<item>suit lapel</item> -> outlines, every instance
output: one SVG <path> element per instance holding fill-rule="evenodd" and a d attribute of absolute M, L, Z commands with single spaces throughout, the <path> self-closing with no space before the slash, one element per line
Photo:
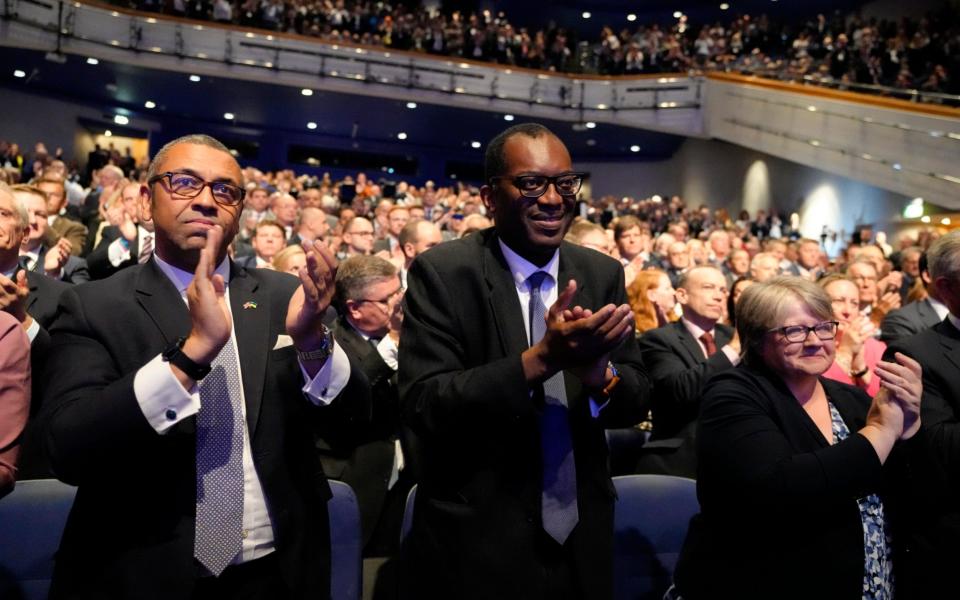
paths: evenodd
<path fill-rule="evenodd" d="M 270 319 L 271 309 L 268 295 L 260 291 L 258 281 L 243 269 L 231 265 L 230 302 L 241 370 L 247 414 L 248 427 L 252 439 L 256 429 L 262 400 L 267 358 L 270 350 Z"/>
<path fill-rule="evenodd" d="M 692 364 L 697 364 L 706 360 L 704 353 L 697 341 L 683 323 L 682 321 L 677 321 L 671 325 L 673 328 L 682 347 L 688 352 L 689 358 L 693 361 Z"/>
<path fill-rule="evenodd" d="M 41 276 L 40 274 L 27 271 L 27 283 L 29 292 L 27 297 L 25 309 L 26 312 L 32 314 L 33 307 L 37 302 L 39 298 L 38 287 L 39 289 L 38 281 Z M 20 269 L 19 268 L 14 273 L 13 279 L 16 281 L 17 273 Z"/>
<path fill-rule="evenodd" d="M 495 235 L 488 235 L 482 255 L 482 269 L 490 291 L 488 302 L 496 324 L 504 356 L 520 353 L 529 346 L 520 306 L 513 277 L 500 249 Z"/>
<path fill-rule="evenodd" d="M 188 335 L 191 325 L 188 309 L 179 292 L 170 280 L 160 269 L 153 260 L 142 267 L 136 281 L 136 287 L 137 301 L 144 309 L 147 315 L 154 323 L 168 345 L 181 336 Z"/>
<path fill-rule="evenodd" d="M 936 326 L 938 331 L 942 348 L 947 359 L 954 364 L 956 368 L 960 369 L 960 332 L 954 327 L 948 317 L 943 322 Z"/>
<path fill-rule="evenodd" d="M 925 299 L 917 305 L 920 320 L 924 328 L 928 328 L 933 326 L 940 322 L 939 318 L 936 311 L 930 303 L 929 299 Z"/>

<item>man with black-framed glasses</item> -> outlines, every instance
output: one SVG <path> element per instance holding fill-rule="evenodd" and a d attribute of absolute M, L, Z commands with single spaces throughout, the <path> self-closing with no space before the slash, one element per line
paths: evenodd
<path fill-rule="evenodd" d="M 209 136 L 191 135 L 169 142 L 155 156 L 139 199 L 140 215 L 154 222 L 155 249 L 149 260 L 61 296 L 58 318 L 52 326 L 45 399 L 39 425 L 55 476 L 80 487 L 56 559 L 50 598 L 105 596 L 136 599 L 242 598 L 306 598 L 329 597 L 330 557 L 326 502 L 331 495 L 314 448 L 314 432 L 332 429 L 344 436 L 352 425 L 365 423 L 370 409 L 368 384 L 321 322 L 331 300 L 337 262 L 322 244 L 306 245 L 307 266 L 296 277 L 263 269 L 243 269 L 228 259 L 227 248 L 238 229 L 243 194 L 241 169 L 226 147 Z"/>
<path fill-rule="evenodd" d="M 601 600 L 612 596 L 613 502 L 615 493 L 609 472 L 604 427 L 629 427 L 645 418 L 650 386 L 636 346 L 632 312 L 626 302 L 623 268 L 617 260 L 563 241 L 574 216 L 583 174 L 574 170 L 566 146 L 547 128 L 532 123 L 512 127 L 491 140 L 485 155 L 486 182 L 480 194 L 496 226 L 426 251 L 414 260 L 408 273 L 399 368 L 402 416 L 417 440 L 413 461 L 419 480 L 412 530 L 402 549 L 402 588 L 409 598 L 573 598 Z"/>

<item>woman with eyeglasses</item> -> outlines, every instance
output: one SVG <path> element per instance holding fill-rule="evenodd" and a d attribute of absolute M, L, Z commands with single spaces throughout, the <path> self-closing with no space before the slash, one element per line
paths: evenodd
<path fill-rule="evenodd" d="M 672 595 L 686 600 L 704 598 L 783 598 L 893 599 L 894 569 L 898 560 L 888 509 L 887 483 L 906 459 L 906 453 L 893 447 L 913 437 L 920 425 L 919 408 L 922 389 L 919 364 L 898 353 L 896 363 L 878 362 L 875 370 L 882 389 L 872 401 L 862 389 L 821 377 L 835 361 L 837 325 L 828 295 L 818 285 L 797 277 L 779 277 L 746 288 L 736 308 L 737 328 L 744 352 L 742 364 L 711 378 L 702 401 L 698 434 L 698 496 L 702 512 L 692 520 L 675 575 Z"/>

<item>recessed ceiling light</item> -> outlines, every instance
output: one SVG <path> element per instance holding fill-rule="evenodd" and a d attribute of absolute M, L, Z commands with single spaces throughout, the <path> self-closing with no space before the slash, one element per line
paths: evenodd
<path fill-rule="evenodd" d="M 921 217 L 921 222 L 926 223 L 930 223 L 931 220 L 930 217 L 931 216 L 925 215 Z"/>
<path fill-rule="evenodd" d="M 817 107 L 812 105 L 808 105 L 807 110 L 810 112 L 815 112 L 817 111 Z"/>
<path fill-rule="evenodd" d="M 596 128 L 596 123 L 594 122 L 587 122 L 586 121 L 585 126 L 587 129 L 591 129 Z"/>
<path fill-rule="evenodd" d="M 129 119 L 126 115 L 115 115 L 113 119 L 116 124 L 121 125 L 126 125 L 129 123 Z"/>
<path fill-rule="evenodd" d="M 99 60 L 95 58 L 91 57 L 90 57 L 85 61 L 90 65 L 97 65 L 99 64 Z"/>
<path fill-rule="evenodd" d="M 308 88 L 304 88 L 301 90 L 301 94 L 308 97 L 313 95 L 313 90 Z"/>
<path fill-rule="evenodd" d="M 600 110 L 604 110 L 608 108 L 606 104 L 601 103 L 596 106 L 596 108 Z"/>
<path fill-rule="evenodd" d="M 676 11 L 673 13 L 673 17 L 677 19 L 680 19 L 683 15 L 684 14 L 680 11 Z"/>
<path fill-rule="evenodd" d="M 941 219 L 941 224 L 946 226 L 951 224 L 951 220 L 949 217 L 945 217 Z"/>
<path fill-rule="evenodd" d="M 313 130 L 317 129 L 317 123 L 312 121 L 307 123 L 307 128 L 311 130 Z"/>
<path fill-rule="evenodd" d="M 233 120 L 235 117 L 234 113 L 229 112 L 225 112 L 223 115 L 224 119 L 229 120 Z"/>
<path fill-rule="evenodd" d="M 482 145 L 481 142 L 477 141 L 472 141 L 471 143 L 471 147 L 475 149 L 479 149 L 481 146 Z"/>
<path fill-rule="evenodd" d="M 14 72 L 14 77 L 19 78 L 24 78 L 26 75 L 25 71 L 18 69 L 17 68 Z"/>
<path fill-rule="evenodd" d="M 630 14 L 628 14 L 626 18 L 628 22 L 633 22 L 637 20 L 637 15 L 632 13 Z"/>
<path fill-rule="evenodd" d="M 112 135 L 112 131 L 110 130 L 105 130 L 104 135 L 107 137 L 111 137 Z"/>
<path fill-rule="evenodd" d="M 730 5 L 729 4 L 724 2 L 725 3 L 721 3 L 719 8 L 724 11 L 728 10 L 730 7 Z"/>
<path fill-rule="evenodd" d="M 899 163 L 893 163 L 892 166 L 893 169 L 897 171 L 901 171 L 902 169 L 902 165 Z"/>
<path fill-rule="evenodd" d="M 590 12 L 584 11 L 582 14 L 582 18 L 585 19 L 590 19 L 592 15 L 591 14 Z"/>
<path fill-rule="evenodd" d="M 196 75 L 191 75 L 190 74 L 189 79 L 191 82 L 198 82 L 201 80 L 200 76 Z"/>
<path fill-rule="evenodd" d="M 402 140 L 406 140 L 408 136 L 407 135 L 405 132 L 401 132 L 396 135 L 397 139 Z"/>
<path fill-rule="evenodd" d="M 514 115 L 510 114 L 505 114 L 504 117 L 503 117 L 505 121 L 512 121 L 515 119 Z"/>
<path fill-rule="evenodd" d="M 156 103 L 155 102 L 151 100 L 147 100 L 144 104 L 145 108 L 150 109 L 152 109 L 156 107 Z"/>
<path fill-rule="evenodd" d="M 416 109 L 417 107 L 417 103 L 413 102 L 409 102 L 405 104 L 408 109 Z"/>
<path fill-rule="evenodd" d="M 586 142 L 587 146 L 589 146 L 591 147 L 596 145 L 596 140 L 592 139 L 588 139 Z"/>
<path fill-rule="evenodd" d="M 630 151 L 635 153 L 640 151 L 641 149 L 642 148 L 638 145 L 633 145 L 630 147 Z"/>

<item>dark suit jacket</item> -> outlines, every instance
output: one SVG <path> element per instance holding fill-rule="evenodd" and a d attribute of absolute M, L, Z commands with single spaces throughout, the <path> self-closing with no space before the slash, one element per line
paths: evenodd
<path fill-rule="evenodd" d="M 643 360 L 654 385 L 652 400 L 653 430 L 650 441 L 642 451 L 638 472 L 667 474 L 693 478 L 696 473 L 695 438 L 695 426 L 706 381 L 714 374 L 734 367 L 721 348 L 732 339 L 733 332 L 730 327 L 720 324 L 715 325 L 716 353 L 708 359 L 704 355 L 702 349 L 682 321 L 677 322 L 647 331 L 638 341 Z"/>
<path fill-rule="evenodd" d="M 84 283 L 90 280 L 87 264 L 85 259 L 70 255 L 63 268 L 63 273 L 60 281 L 67 283 L 74 284 Z M 31 271 L 41 274 L 45 274 L 44 267 L 44 263 L 48 247 L 42 246 L 38 253 L 38 257 Z"/>
<path fill-rule="evenodd" d="M 538 401 L 522 375 L 521 354 L 528 345 L 516 288 L 492 228 L 426 251 L 415 260 L 409 272 L 399 364 L 401 403 L 404 421 L 413 429 L 420 445 L 420 477 L 412 531 L 403 550 L 404 587 L 410 598 L 542 598 L 547 576 L 545 550 L 555 543 L 543 532 L 540 512 L 542 480 Z M 612 512 L 615 493 L 609 474 L 604 428 L 634 425 L 645 417 L 650 385 L 633 337 L 611 356 L 622 378 L 598 419 L 591 416 L 587 392 L 575 376 L 565 373 L 570 425 L 576 463 L 580 520 L 565 546 L 585 598 L 603 599 L 612 595 Z M 572 304 L 595 310 L 609 303 L 626 303 L 622 267 L 615 261 L 592 250 L 565 243 L 560 247 L 559 282 L 575 279 L 579 286 Z"/>
<path fill-rule="evenodd" d="M 899 309 L 892 311 L 885 316 L 880 326 L 881 330 L 881 338 L 887 345 L 939 324 L 941 320 L 927 298 L 923 300 L 912 302 Z"/>
<path fill-rule="evenodd" d="M 923 446 L 925 460 L 915 462 L 916 482 L 910 486 L 912 506 L 910 510 L 911 582 L 915 585 L 917 597 L 950 597 L 956 594 L 955 568 L 960 562 L 960 487 L 960 332 L 946 319 L 933 327 L 892 343 L 884 355 L 885 360 L 891 360 L 894 352 L 902 352 L 917 360 L 923 368 L 923 394 L 921 408 L 922 429 L 918 437 Z"/>
<path fill-rule="evenodd" d="M 89 272 L 92 279 L 104 279 L 125 268 L 133 266 L 138 264 L 139 248 L 139 235 L 130 242 L 130 258 L 116 266 L 111 264 L 108 257 L 108 249 L 112 242 L 122 236 L 118 226 L 108 226 L 103 229 L 100 241 L 86 258 Z"/>
<path fill-rule="evenodd" d="M 333 438 L 320 446 L 321 458 L 326 474 L 332 478 L 344 481 L 355 491 L 360 506 L 364 546 L 369 541 L 378 522 L 384 506 L 395 457 L 395 444 L 400 428 L 399 402 L 395 371 L 385 362 L 373 346 L 366 340 L 341 316 L 332 328 L 337 341 L 347 354 L 355 361 L 370 383 L 373 406 L 372 422 L 369 428 L 356 444 Z"/>
<path fill-rule="evenodd" d="M 892 454 L 883 468 L 869 440 L 855 433 L 864 426 L 870 398 L 859 388 L 822 378 L 821 383 L 852 434 L 840 443 L 831 446 L 776 374 L 742 365 L 710 378 L 702 403 L 698 436 L 698 472 L 697 489 L 701 512 L 692 520 L 674 578 L 683 598 L 729 598 L 762 599 L 860 598 L 864 571 L 863 529 L 857 499 L 875 492 L 883 495 L 886 519 L 891 520 L 896 512 L 895 499 L 884 495 L 890 472 L 899 462 Z"/>
<path fill-rule="evenodd" d="M 51 598 L 106 596 L 121 598 L 190 598 L 197 570 L 193 557 L 196 490 L 195 477 L 195 417 L 185 419 L 160 436 L 144 418 L 133 389 L 135 372 L 190 329 L 189 312 L 176 289 L 153 261 L 124 270 L 109 279 L 72 288 L 63 294 L 60 314 L 51 331 L 52 341 L 47 373 L 50 383 L 40 419 L 45 447 L 57 477 L 79 487 L 57 556 Z M 298 599 L 329 596 L 329 555 L 326 505 L 331 493 L 314 450 L 312 426 L 352 427 L 369 417 L 369 395 L 364 376 L 354 367 L 347 387 L 333 404 L 321 409 L 313 406 L 300 391 L 303 381 L 293 345 L 274 350 L 279 335 L 284 333 L 288 301 L 298 282 L 287 274 L 233 268 L 229 288 L 253 459 L 266 498 L 275 533 L 276 555 L 282 577 Z"/>
<path fill-rule="evenodd" d="M 26 308 L 27 312 L 44 328 L 49 329 L 55 317 L 60 296 L 65 291 L 72 287 L 68 284 L 51 278 L 41 273 L 27 271 L 27 282 L 29 289 Z"/>

